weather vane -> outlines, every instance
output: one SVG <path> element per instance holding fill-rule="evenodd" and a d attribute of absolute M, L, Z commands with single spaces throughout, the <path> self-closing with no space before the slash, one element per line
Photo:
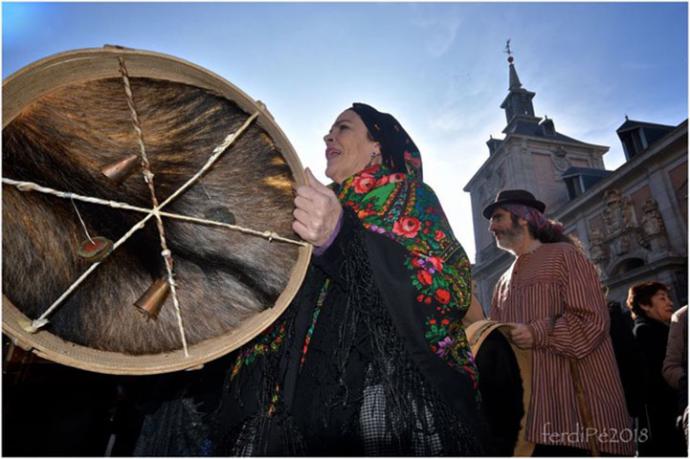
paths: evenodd
<path fill-rule="evenodd" d="M 510 38 L 506 41 L 506 45 L 504 51 L 504 52 L 508 54 L 508 62 L 511 63 L 513 62 L 512 52 L 510 48 L 510 43 L 511 39 Z"/>

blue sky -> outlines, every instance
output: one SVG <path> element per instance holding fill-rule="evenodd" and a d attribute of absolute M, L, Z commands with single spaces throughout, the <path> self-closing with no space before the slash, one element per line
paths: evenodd
<path fill-rule="evenodd" d="M 610 170 L 622 165 L 624 158 L 615 130 L 627 115 L 632 119 L 676 125 L 688 117 L 688 12 L 686 3 L 113 3 L 3 3 L 2 7 L 2 78 L 32 62 L 60 51 L 114 44 L 171 54 L 202 66 L 227 79 L 255 99 L 264 101 L 306 165 L 325 181 L 322 137 L 338 114 L 354 101 L 366 102 L 395 115 L 413 137 L 423 154 L 426 181 L 436 190 L 456 234 L 474 261 L 474 243 L 469 195 L 461 190 L 489 154 L 485 144 L 490 134 L 501 139 L 506 120 L 499 106 L 508 91 L 508 68 L 503 48 L 510 37 L 518 73 L 524 87 L 537 93 L 534 102 L 536 115 L 552 117 L 559 132 L 583 141 L 612 147 L 603 159 Z"/>

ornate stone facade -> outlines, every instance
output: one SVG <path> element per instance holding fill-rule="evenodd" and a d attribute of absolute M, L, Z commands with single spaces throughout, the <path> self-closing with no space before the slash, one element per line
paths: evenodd
<path fill-rule="evenodd" d="M 663 219 L 659 211 L 659 206 L 656 200 L 652 198 L 648 198 L 641 207 L 644 214 L 639 218 L 630 197 L 624 196 L 618 188 L 611 188 L 604 191 L 604 200 L 605 204 L 601 212 L 605 226 L 605 233 L 595 227 L 589 229 L 589 251 L 590 257 L 600 269 L 603 278 L 607 278 L 623 260 L 631 260 L 636 258 L 647 263 L 672 255 L 668 250 L 669 246 L 668 237 Z"/>
<path fill-rule="evenodd" d="M 659 206 L 656 200 L 650 198 L 645 203 L 643 207 L 642 228 L 643 233 L 642 242 L 645 248 L 658 255 L 666 255 L 668 247 L 668 240 L 663 218 L 658 210 Z"/>
<path fill-rule="evenodd" d="M 600 269 L 602 281 L 609 287 L 609 298 L 624 303 L 629 286 L 636 282 L 647 280 L 658 280 L 670 286 L 675 305 L 679 307 L 687 303 L 687 212 L 683 210 L 687 203 L 687 120 L 675 127 L 670 127 L 666 135 L 633 156 L 613 173 L 596 184 L 585 193 L 554 212 L 551 216 L 566 224 L 566 231 L 576 233 L 586 244 L 590 257 Z M 673 176 L 685 170 L 685 178 L 681 181 Z"/>

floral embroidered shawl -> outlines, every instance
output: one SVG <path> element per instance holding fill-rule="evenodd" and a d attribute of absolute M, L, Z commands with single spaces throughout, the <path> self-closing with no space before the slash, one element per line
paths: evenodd
<path fill-rule="evenodd" d="M 383 235 L 402 245 L 406 249 L 405 266 L 410 274 L 409 281 L 417 291 L 416 304 L 419 309 L 415 315 L 424 319 L 424 334 L 430 350 L 449 365 L 465 373 L 470 377 L 473 387 L 477 388 L 477 371 L 461 321 L 471 303 L 471 284 L 470 263 L 462 247 L 453 235 L 451 228 L 433 190 L 422 181 L 422 167 L 421 158 L 418 151 L 404 151 L 407 173 L 395 173 L 383 165 L 376 165 L 366 168 L 345 181 L 337 194 L 343 205 L 353 210 L 366 230 Z"/>

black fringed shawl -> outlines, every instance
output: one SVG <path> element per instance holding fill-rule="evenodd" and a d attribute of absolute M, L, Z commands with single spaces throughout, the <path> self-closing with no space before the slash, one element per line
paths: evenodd
<path fill-rule="evenodd" d="M 463 362 L 474 370 L 466 373 L 458 362 L 448 363 L 454 353 L 432 348 L 423 327 L 429 322 L 419 323 L 418 287 L 410 282 L 409 252 L 399 243 L 376 231 L 366 231 L 352 209 L 346 207 L 341 233 L 322 257 L 315 257 L 302 289 L 284 315 L 256 340 L 243 348 L 228 379 L 223 403 L 213 417 L 212 440 L 215 455 L 477 455 L 484 452 L 474 365 L 471 359 Z M 450 315 L 454 331 L 458 331 L 460 317 Z"/>

